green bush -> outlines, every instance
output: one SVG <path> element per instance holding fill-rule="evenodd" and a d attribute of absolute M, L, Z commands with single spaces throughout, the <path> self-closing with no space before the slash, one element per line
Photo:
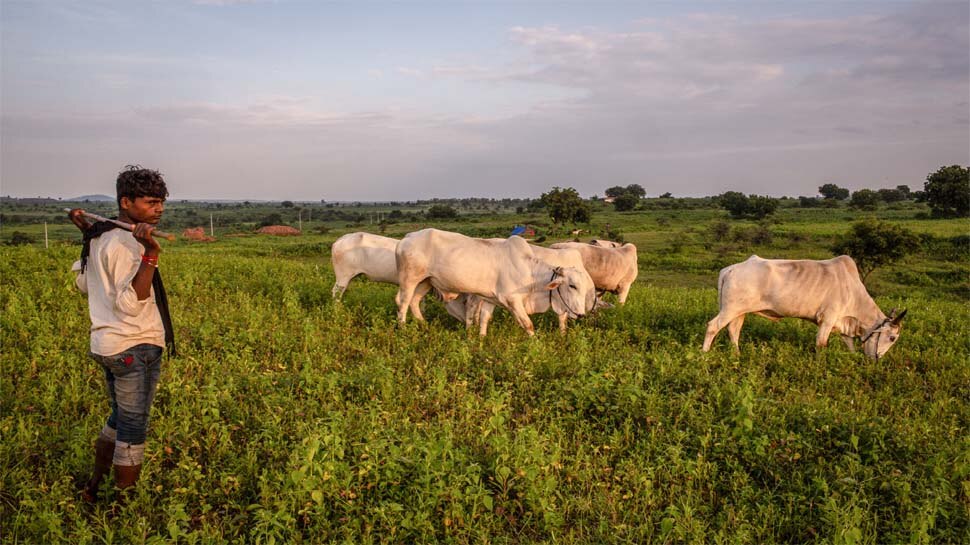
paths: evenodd
<path fill-rule="evenodd" d="M 864 280 L 877 268 L 897 262 L 918 249 L 920 245 L 919 239 L 910 231 L 900 226 L 873 219 L 869 219 L 853 224 L 850 231 L 841 236 L 830 249 L 838 255 L 848 255 L 854 259 Z"/>

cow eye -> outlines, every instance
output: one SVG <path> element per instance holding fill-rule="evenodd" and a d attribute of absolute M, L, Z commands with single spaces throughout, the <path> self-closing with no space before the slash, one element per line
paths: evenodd
<path fill-rule="evenodd" d="M 895 342 L 897 338 L 896 336 L 890 336 L 889 339 L 891 342 Z"/>
<path fill-rule="evenodd" d="M 574 285 L 572 284 L 571 283 L 569 287 L 572 289 L 576 289 L 578 288 Z"/>

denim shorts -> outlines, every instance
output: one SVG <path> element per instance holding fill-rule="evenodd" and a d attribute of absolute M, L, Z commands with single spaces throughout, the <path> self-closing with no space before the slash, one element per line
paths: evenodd
<path fill-rule="evenodd" d="M 151 344 L 141 344 L 132 347 L 119 354 L 108 356 L 91 354 L 92 358 L 102 366 L 105 376 L 111 411 L 106 425 L 117 430 L 117 440 L 135 445 L 145 443 L 150 413 L 161 370 L 162 348 Z"/>

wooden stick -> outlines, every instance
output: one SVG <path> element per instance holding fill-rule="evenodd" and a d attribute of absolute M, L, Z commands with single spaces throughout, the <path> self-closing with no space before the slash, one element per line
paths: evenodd
<path fill-rule="evenodd" d="M 134 225 L 114 219 L 104 217 L 96 214 L 85 211 L 81 214 L 89 219 L 97 221 L 103 221 L 112 223 L 130 231 L 134 231 Z M 152 230 L 152 237 L 160 237 L 170 241 L 175 241 L 177 236 L 158 230 Z M 65 207 L 65 212 L 69 212 L 72 210 Z"/>

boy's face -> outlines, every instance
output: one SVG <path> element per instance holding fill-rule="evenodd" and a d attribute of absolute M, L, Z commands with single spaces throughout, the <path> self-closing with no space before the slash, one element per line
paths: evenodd
<path fill-rule="evenodd" d="M 120 203 L 121 208 L 131 220 L 137 223 L 157 224 L 160 220 L 164 211 L 164 198 L 145 196 L 132 199 L 126 197 L 122 197 Z"/>

